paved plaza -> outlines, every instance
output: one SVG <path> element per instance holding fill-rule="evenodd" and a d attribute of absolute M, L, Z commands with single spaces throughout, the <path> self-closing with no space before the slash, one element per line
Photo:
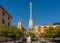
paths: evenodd
<path fill-rule="evenodd" d="M 28 43 L 26 42 L 18 42 L 11 41 L 7 42 L 0 42 L 1 43 Z M 30 42 L 33 43 L 60 43 L 60 42 L 42 42 L 39 41 L 35 42 Z"/>
<path fill-rule="evenodd" d="M 32 41 L 32 43 L 60 43 L 60 38 L 54 38 L 56 39 L 52 38 L 40 38 L 40 39 Z M 5 41 L 0 42 L 1 43 L 28 43 L 26 41 L 14 40 L 16 41 L 12 40 L 14 41 L 7 41 L 3 42 Z"/>

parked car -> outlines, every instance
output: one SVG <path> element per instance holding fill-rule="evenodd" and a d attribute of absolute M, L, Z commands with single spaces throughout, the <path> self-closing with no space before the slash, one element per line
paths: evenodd
<path fill-rule="evenodd" d="M 32 43 L 33 42 L 37 41 L 37 38 L 31 38 Z"/>
<path fill-rule="evenodd" d="M 26 42 L 27 40 L 24 36 L 22 39 L 22 42 Z"/>

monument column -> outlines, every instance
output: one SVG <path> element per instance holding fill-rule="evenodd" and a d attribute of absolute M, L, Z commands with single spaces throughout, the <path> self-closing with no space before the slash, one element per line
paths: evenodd
<path fill-rule="evenodd" d="M 33 28 L 33 24 L 32 15 L 32 2 L 30 2 L 30 15 L 29 24 L 29 28 L 32 29 Z"/>

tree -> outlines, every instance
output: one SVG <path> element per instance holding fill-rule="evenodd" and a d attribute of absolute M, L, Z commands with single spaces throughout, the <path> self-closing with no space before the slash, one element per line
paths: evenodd
<path fill-rule="evenodd" d="M 41 34 L 40 33 L 40 37 L 45 38 L 53 38 L 56 32 L 55 29 L 56 28 L 50 27 L 46 30 L 47 31 Z"/>
<path fill-rule="evenodd" d="M 60 38 L 60 25 L 56 26 L 55 28 L 51 27 L 49 27 L 46 31 L 46 32 L 40 34 L 40 37 L 43 38 Z"/>
<path fill-rule="evenodd" d="M 55 31 L 55 35 L 54 38 L 56 38 L 60 37 L 60 25 L 58 25 L 55 29 L 56 33 Z"/>
<path fill-rule="evenodd" d="M 7 37 L 8 35 L 8 31 L 9 27 L 5 26 L 1 28 L 0 31 L 0 36 L 4 36 Z"/>
<path fill-rule="evenodd" d="M 12 37 L 17 38 L 25 36 L 24 35 L 24 33 L 19 29 L 18 28 L 13 26 L 14 27 L 3 26 L 0 30 L 0 36 L 8 37 Z"/>
<path fill-rule="evenodd" d="M 29 35 L 31 38 L 35 38 L 35 34 L 31 32 L 29 32 L 25 35 L 28 37 Z"/>
<path fill-rule="evenodd" d="M 60 22 L 56 22 L 58 23 L 54 23 L 53 25 L 60 25 Z"/>
<path fill-rule="evenodd" d="M 9 27 L 5 26 L 1 28 L 0 31 L 0 36 L 2 36 L 6 38 L 5 42 L 6 41 L 7 42 L 8 31 Z"/>
<path fill-rule="evenodd" d="M 17 38 L 25 36 L 24 35 L 24 34 L 21 30 L 16 27 L 11 27 L 9 32 L 7 33 L 9 33 L 8 36 L 10 37 L 14 37 L 15 38 L 16 37 Z"/>

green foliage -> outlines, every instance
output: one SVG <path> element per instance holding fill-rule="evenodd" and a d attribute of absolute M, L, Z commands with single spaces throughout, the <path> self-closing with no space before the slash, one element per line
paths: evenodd
<path fill-rule="evenodd" d="M 56 30 L 56 32 L 54 38 L 57 37 L 55 38 L 60 37 L 60 25 L 58 26 L 57 26 L 55 30 Z"/>
<path fill-rule="evenodd" d="M 53 25 L 60 25 L 60 22 L 56 22 L 58 23 L 54 23 Z"/>
<path fill-rule="evenodd" d="M 5 26 L 1 28 L 0 31 L 0 36 L 7 36 L 8 35 L 8 31 L 9 28 L 6 26 Z M 7 28 L 8 28 L 8 29 L 7 29 Z"/>
<path fill-rule="evenodd" d="M 29 32 L 25 35 L 28 37 L 29 35 L 31 38 L 35 38 L 35 34 L 31 32 Z"/>
<path fill-rule="evenodd" d="M 60 37 L 60 26 L 55 27 L 57 28 L 49 27 L 46 31 L 46 32 L 40 34 L 40 37 L 43 38 L 56 38 Z"/>
<path fill-rule="evenodd" d="M 1 28 L 0 31 L 0 36 L 12 37 L 16 37 L 17 38 L 25 36 L 24 35 L 24 34 L 21 30 L 16 27 L 9 27 L 5 26 Z"/>

